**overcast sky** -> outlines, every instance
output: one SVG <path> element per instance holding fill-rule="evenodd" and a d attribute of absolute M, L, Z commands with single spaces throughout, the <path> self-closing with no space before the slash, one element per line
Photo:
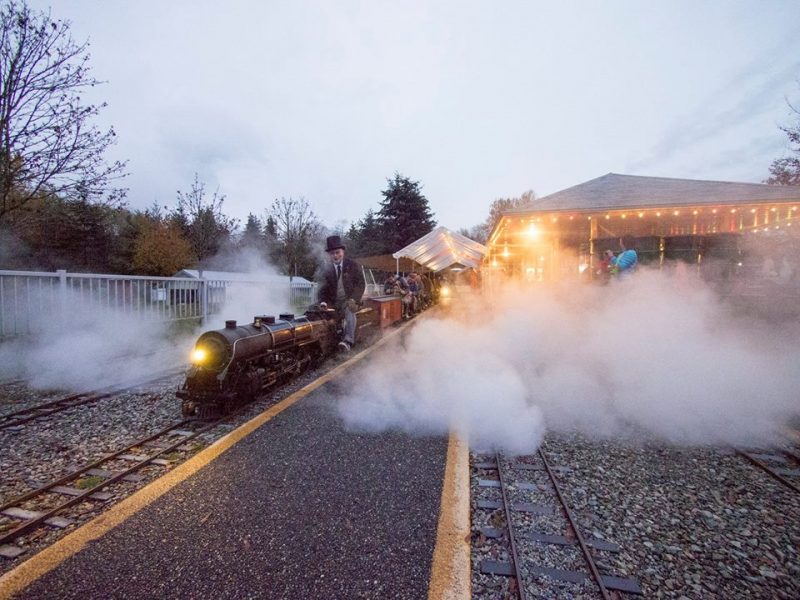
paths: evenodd
<path fill-rule="evenodd" d="M 31 0 L 31 5 L 71 21 L 76 40 L 90 39 L 93 74 L 107 83 L 97 90 L 97 99 L 108 101 L 100 125 L 113 124 L 120 138 L 112 157 L 129 160 L 129 205 L 141 209 L 156 201 L 173 207 L 177 189 L 188 190 L 194 174 L 227 196 L 225 211 L 244 220 L 248 212 L 261 215 L 275 197 L 305 197 L 326 226 L 357 221 L 371 208 L 377 211 L 386 180 L 397 171 L 421 183 L 438 223 L 454 230 L 483 222 L 494 198 L 516 196 L 531 188 L 542 196 L 610 172 L 671 177 L 759 182 L 766 178 L 771 160 L 787 152 L 786 137 L 777 126 L 793 122 L 786 98 L 800 100 L 800 2 L 793 0 L 711 1 L 471 1 L 212 1 Z"/>

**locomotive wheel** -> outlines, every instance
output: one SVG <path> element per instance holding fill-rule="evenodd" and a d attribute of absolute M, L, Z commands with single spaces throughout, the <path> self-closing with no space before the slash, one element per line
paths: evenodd
<path fill-rule="evenodd" d="M 305 372 L 308 369 L 312 362 L 312 357 L 310 353 L 307 348 L 303 347 L 298 349 L 296 353 L 296 357 L 297 365 L 294 371 L 294 376 L 298 376 Z"/>

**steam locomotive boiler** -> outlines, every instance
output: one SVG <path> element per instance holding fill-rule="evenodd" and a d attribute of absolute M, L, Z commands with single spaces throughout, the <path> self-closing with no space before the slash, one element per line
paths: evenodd
<path fill-rule="evenodd" d="M 277 317 L 264 315 L 254 317 L 252 324 L 240 325 L 233 321 L 227 321 L 224 329 L 205 332 L 200 336 L 195 345 L 184 385 L 175 395 L 182 400 L 182 415 L 207 419 L 231 413 L 237 408 L 255 399 L 271 386 L 290 380 L 334 352 L 340 339 L 341 325 L 334 310 L 314 305 L 308 309 L 304 315 L 282 314 Z M 378 316 L 374 308 L 363 308 L 356 313 L 356 343 L 368 339 L 378 331 Z"/>

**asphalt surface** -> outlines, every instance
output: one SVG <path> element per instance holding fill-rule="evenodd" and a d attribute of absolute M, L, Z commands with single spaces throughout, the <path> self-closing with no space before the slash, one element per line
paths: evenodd
<path fill-rule="evenodd" d="M 125 598 L 287 598 L 294 599 L 399 598 L 418 599 L 427 597 L 447 449 L 446 437 L 414 437 L 394 432 L 375 434 L 346 432 L 334 409 L 338 387 L 330 382 L 271 420 L 187 480 L 29 586 L 18 598 Z"/>

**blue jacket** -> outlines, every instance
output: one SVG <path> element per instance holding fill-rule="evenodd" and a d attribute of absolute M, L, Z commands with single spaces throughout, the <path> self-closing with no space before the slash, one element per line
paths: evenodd
<path fill-rule="evenodd" d="M 638 257 L 636 251 L 632 249 L 626 249 L 611 260 L 611 264 L 617 267 L 618 272 L 629 271 L 635 268 L 638 261 Z"/>

